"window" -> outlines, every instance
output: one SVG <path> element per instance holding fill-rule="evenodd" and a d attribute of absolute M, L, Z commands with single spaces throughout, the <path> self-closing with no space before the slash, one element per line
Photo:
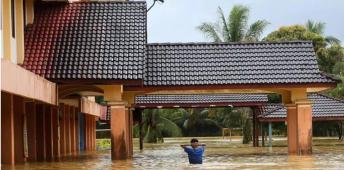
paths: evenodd
<path fill-rule="evenodd" d="M 15 3 L 14 5 L 14 0 L 11 0 L 11 18 L 12 26 L 11 24 L 12 28 L 12 37 L 15 38 L 15 5 L 14 7 Z"/>

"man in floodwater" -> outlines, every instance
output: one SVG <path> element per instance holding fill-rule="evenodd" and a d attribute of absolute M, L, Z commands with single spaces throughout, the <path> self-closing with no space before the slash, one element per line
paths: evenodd
<path fill-rule="evenodd" d="M 191 147 L 190 145 L 181 145 L 181 146 L 188 155 L 190 165 L 191 164 L 202 164 L 202 157 L 205 150 L 205 144 L 200 144 L 198 143 L 198 139 L 193 138 L 190 142 L 191 143 Z"/>

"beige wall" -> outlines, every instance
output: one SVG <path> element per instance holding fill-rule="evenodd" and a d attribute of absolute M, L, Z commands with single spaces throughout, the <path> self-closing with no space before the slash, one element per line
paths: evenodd
<path fill-rule="evenodd" d="M 81 103 L 81 112 L 88 114 L 98 116 L 96 117 L 100 117 L 101 113 L 105 106 L 103 106 L 95 102 L 90 100 L 86 97 L 82 97 L 81 100 L 80 105 Z"/>
<path fill-rule="evenodd" d="M 9 0 L 4 0 L 6 1 L 2 1 L 2 16 L 3 36 L 3 50 L 4 48 L 3 54 L 3 58 L 10 60 L 11 58 L 11 46 L 12 42 L 11 29 L 11 13 L 10 8 L 11 10 L 11 5 Z"/>
<path fill-rule="evenodd" d="M 16 31 L 16 47 L 15 45 L 16 52 L 14 56 L 15 58 L 16 56 L 16 63 L 21 64 L 23 63 L 24 59 L 24 17 L 23 4 L 23 0 L 15 0 L 15 13 L 16 27 L 15 25 Z"/>
<path fill-rule="evenodd" d="M 33 73 L 28 71 L 21 67 L 5 59 L 1 59 L 1 90 L 4 91 L 21 96 L 28 98 L 38 100 L 47 103 L 51 104 L 56 105 L 57 101 L 57 85 Z"/>
<path fill-rule="evenodd" d="M 1 39 L 2 41 L 1 48 L 3 51 L 1 54 L 1 58 L 9 60 L 13 63 L 18 64 L 22 64 L 24 60 L 24 19 L 23 0 L 14 0 L 15 18 L 15 38 L 12 37 L 12 33 L 11 10 L 11 0 L 3 0 L 2 3 L 1 14 L 2 12 L 2 35 Z M 29 24 L 33 22 L 33 0 L 26 0 L 26 12 L 27 10 L 26 17 Z"/>
<path fill-rule="evenodd" d="M 0 1 L 0 15 L 1 13 L 0 20 L 0 58 L 2 59 L 4 55 L 3 50 L 3 30 L 2 32 L 3 27 L 3 23 L 2 20 L 3 22 L 2 15 L 3 17 L 2 9 L 3 3 L 4 2 Z"/>

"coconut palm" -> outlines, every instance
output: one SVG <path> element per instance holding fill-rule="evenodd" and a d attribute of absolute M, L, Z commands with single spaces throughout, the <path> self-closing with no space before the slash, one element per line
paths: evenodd
<path fill-rule="evenodd" d="M 166 136 L 173 136 L 177 137 L 182 136 L 182 133 L 180 128 L 173 122 L 161 116 L 160 117 L 159 110 L 157 109 L 148 109 L 143 112 L 143 124 L 142 129 L 144 136 L 144 142 L 151 143 L 163 142 L 163 137 Z M 134 136 L 138 136 L 138 129 L 134 130 L 137 134 Z M 138 128 L 138 125 L 137 127 L 134 128 Z"/>
<path fill-rule="evenodd" d="M 324 36 L 325 25 L 327 25 L 323 22 L 317 22 L 310 20 L 308 20 L 305 25 L 306 29 L 311 32 L 316 33 L 320 35 Z M 334 44 L 340 44 L 341 42 L 340 40 L 335 37 L 331 36 L 325 36 L 325 39 L 326 43 L 331 45 Z"/>
<path fill-rule="evenodd" d="M 232 9 L 228 17 L 226 18 L 223 11 L 220 7 L 218 9 L 219 21 L 214 23 L 210 23 L 206 22 L 197 27 L 203 33 L 214 42 L 233 42 L 248 41 L 250 42 L 259 40 L 264 30 L 269 23 L 264 20 L 259 20 L 248 26 L 249 8 L 245 6 L 239 5 L 235 5 Z"/>

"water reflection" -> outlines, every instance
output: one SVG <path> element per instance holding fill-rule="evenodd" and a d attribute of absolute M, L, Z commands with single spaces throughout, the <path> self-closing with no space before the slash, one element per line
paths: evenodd
<path fill-rule="evenodd" d="M 31 163 L 14 167 L 4 166 L 3 169 L 75 169 L 90 169 L 94 170 L 113 169 L 342 169 L 344 166 L 344 143 L 336 140 L 331 140 L 319 142 L 315 141 L 316 146 L 313 147 L 314 154 L 310 156 L 287 156 L 287 147 L 284 146 L 285 141 L 275 142 L 274 145 L 280 147 L 264 147 L 254 148 L 249 145 L 242 145 L 238 139 L 231 142 L 225 139 L 201 138 L 200 141 L 207 144 L 204 161 L 204 165 L 189 165 L 187 156 L 179 146 L 182 143 L 188 143 L 189 138 L 174 139 L 165 139 L 165 144 L 145 144 L 143 151 L 138 150 L 138 143 L 135 139 L 134 156 L 132 160 L 118 161 L 111 161 L 109 150 L 103 151 L 84 153 L 78 156 L 64 158 L 57 162 Z"/>

